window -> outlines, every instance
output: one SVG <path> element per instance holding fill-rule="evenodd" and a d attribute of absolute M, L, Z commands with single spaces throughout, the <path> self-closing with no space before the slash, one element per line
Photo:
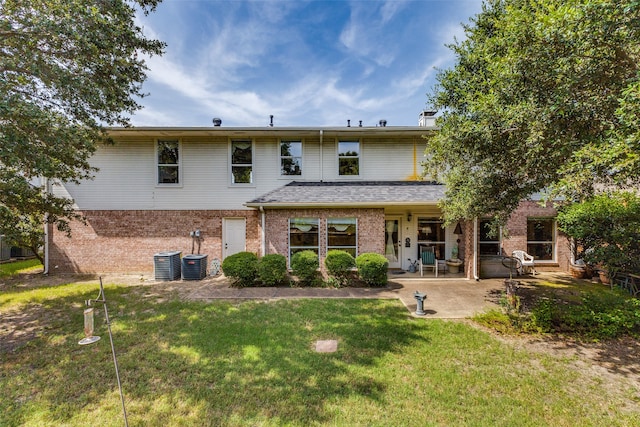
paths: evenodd
<path fill-rule="evenodd" d="M 231 142 L 231 153 L 232 183 L 235 184 L 249 184 L 253 182 L 252 177 L 252 172 L 253 166 L 252 161 L 253 153 L 252 151 L 253 145 L 251 140 L 237 140 Z"/>
<path fill-rule="evenodd" d="M 356 141 L 340 141 L 338 144 L 338 156 L 339 176 L 359 176 L 359 170 L 360 143 Z"/>
<path fill-rule="evenodd" d="M 282 176 L 298 176 L 302 175 L 302 141 L 280 141 L 280 170 Z"/>
<path fill-rule="evenodd" d="M 346 251 L 356 258 L 357 254 L 357 222 L 356 218 L 327 218 L 327 251 L 334 249 Z"/>
<path fill-rule="evenodd" d="M 527 218 L 527 251 L 529 254 L 534 256 L 535 260 L 548 260 L 550 261 L 554 259 L 555 247 L 554 237 L 555 233 L 555 220 L 551 218 Z"/>
<path fill-rule="evenodd" d="M 180 161 L 179 150 L 180 148 L 179 141 L 175 140 L 159 140 L 157 143 L 157 184 L 180 184 Z"/>
<path fill-rule="evenodd" d="M 495 235 L 491 233 L 491 228 L 492 220 L 480 220 L 479 223 L 479 249 L 480 255 L 498 255 L 501 253 L 500 244 L 500 231 L 498 230 Z"/>
<path fill-rule="evenodd" d="M 443 220 L 436 218 L 419 217 L 417 222 L 418 230 L 418 247 L 423 246 L 434 246 L 436 258 L 441 260 L 445 259 L 445 229 L 443 226 Z"/>
<path fill-rule="evenodd" d="M 319 219 L 315 218 L 291 218 L 289 221 L 289 261 L 294 254 L 303 250 L 312 250 L 317 253 L 319 253 Z"/>

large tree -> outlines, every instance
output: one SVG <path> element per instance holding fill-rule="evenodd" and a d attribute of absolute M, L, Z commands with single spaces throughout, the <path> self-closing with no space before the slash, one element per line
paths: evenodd
<path fill-rule="evenodd" d="M 55 196 L 44 190 L 40 183 L 52 180 L 75 182 L 92 177 L 93 170 L 88 161 L 98 144 L 107 140 L 104 126 L 129 124 L 128 115 L 140 108 L 137 98 L 142 97 L 141 86 L 146 76 L 145 55 L 162 54 L 164 46 L 162 42 L 145 37 L 135 18 L 137 12 L 151 13 L 161 0 L 0 0 L 0 231 L 14 244 L 37 249 L 42 240 L 42 223 L 44 219 L 61 230 L 69 231 L 69 219 L 78 218 L 71 200 Z"/>
<path fill-rule="evenodd" d="M 443 113 L 439 121 L 442 130 L 427 142 L 426 173 L 446 184 L 448 189 L 443 205 L 445 217 L 449 221 L 491 214 L 504 220 L 521 200 L 543 190 L 550 196 L 563 196 L 568 200 L 580 200 L 593 194 L 602 188 L 638 186 L 640 178 L 640 1 L 576 0 L 486 0 L 481 11 L 465 28 L 466 39 L 450 46 L 457 58 L 453 68 L 439 72 L 430 102 Z"/>

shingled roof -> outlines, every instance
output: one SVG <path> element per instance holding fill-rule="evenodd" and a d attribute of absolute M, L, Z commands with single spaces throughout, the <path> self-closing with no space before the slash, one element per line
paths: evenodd
<path fill-rule="evenodd" d="M 345 207 L 349 206 L 368 207 L 398 205 L 435 204 L 444 197 L 445 186 L 437 183 L 424 181 L 359 181 L 337 182 L 300 182 L 294 181 L 244 204 L 249 207 L 327 207 L 338 206 Z"/>

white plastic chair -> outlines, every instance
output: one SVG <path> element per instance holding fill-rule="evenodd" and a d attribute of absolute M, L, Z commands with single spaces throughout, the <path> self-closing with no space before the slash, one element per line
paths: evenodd
<path fill-rule="evenodd" d="M 512 257 L 517 258 L 520 262 L 520 269 L 519 274 L 527 274 L 533 272 L 534 275 L 537 274 L 535 267 L 534 257 L 530 255 L 524 251 L 520 250 L 516 250 L 512 252 Z"/>
<path fill-rule="evenodd" d="M 423 269 L 426 268 L 433 268 L 435 273 L 435 277 L 438 277 L 438 261 L 435 256 L 434 247 L 426 247 L 422 248 L 419 260 L 419 264 L 421 276 L 425 275 L 424 274 Z"/>

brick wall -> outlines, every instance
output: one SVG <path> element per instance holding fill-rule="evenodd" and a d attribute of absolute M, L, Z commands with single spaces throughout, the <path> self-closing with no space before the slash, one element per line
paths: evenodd
<path fill-rule="evenodd" d="M 266 253 L 279 253 L 288 256 L 289 219 L 298 217 L 319 218 L 320 242 L 320 255 L 321 261 L 326 255 L 326 224 L 327 218 L 346 217 L 357 217 L 358 229 L 358 253 L 372 252 L 384 254 L 385 218 L 384 209 L 285 209 L 281 210 L 266 210 Z"/>
<path fill-rule="evenodd" d="M 72 235 L 69 239 L 62 232 L 52 230 L 52 237 L 49 254 L 49 267 L 51 273 L 94 273 L 109 272 L 149 274 L 153 272 L 153 255 L 159 252 L 178 250 L 184 255 L 192 253 L 192 240 L 189 233 L 197 229 L 201 231 L 200 253 L 208 255 L 209 260 L 222 257 L 222 218 L 227 217 L 246 217 L 246 247 L 248 251 L 260 253 L 260 220 L 257 212 L 245 210 L 216 211 L 185 210 L 181 211 L 87 211 L 81 212 L 86 218 L 86 224 L 72 222 Z M 198 253 L 198 245 L 194 244 L 194 252 Z"/>

